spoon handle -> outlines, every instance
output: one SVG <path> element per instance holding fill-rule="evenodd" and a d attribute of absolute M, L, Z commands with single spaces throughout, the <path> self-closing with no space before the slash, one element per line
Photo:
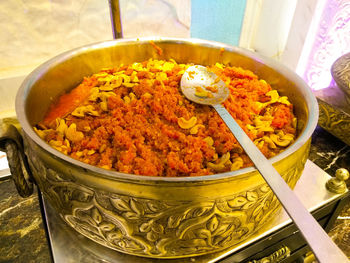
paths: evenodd
<path fill-rule="evenodd" d="M 349 262 L 348 258 L 345 255 L 336 245 L 314 218 L 308 211 L 287 184 L 281 176 L 272 165 L 260 151 L 229 113 L 221 104 L 212 105 L 231 131 L 235 137 L 252 161 L 283 206 L 285 210 L 298 228 L 314 253 L 319 262 L 323 263 L 338 262 Z"/>

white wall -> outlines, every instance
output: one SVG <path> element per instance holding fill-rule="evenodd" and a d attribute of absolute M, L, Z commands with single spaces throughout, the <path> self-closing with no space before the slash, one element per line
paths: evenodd
<path fill-rule="evenodd" d="M 1 0 L 0 5 L 0 118 L 5 116 L 14 115 L 14 99 L 19 86 L 24 77 L 39 65 L 51 58 L 65 51 L 87 44 L 100 41 L 113 39 L 108 0 L 28 0 L 24 1 L 16 0 Z M 189 37 L 191 8 L 190 0 L 119 0 L 122 11 L 122 20 L 124 37 L 160 36 L 183 37 Z"/>
<path fill-rule="evenodd" d="M 15 76 L 28 72 L 39 64 L 58 54 L 70 49 L 90 43 L 112 39 L 112 34 L 108 0 L 30 0 L 24 1 L 13 0 L 9 1 L 0 1 L 0 78 Z M 137 37 L 154 35 L 162 36 L 185 37 L 189 36 L 190 18 L 190 0 L 120 0 L 124 37 Z"/>
<path fill-rule="evenodd" d="M 240 46 L 254 51 L 266 56 L 280 60 L 285 49 L 295 10 L 297 2 L 297 0 L 247 0 L 246 13 L 244 18 L 240 42 Z"/>

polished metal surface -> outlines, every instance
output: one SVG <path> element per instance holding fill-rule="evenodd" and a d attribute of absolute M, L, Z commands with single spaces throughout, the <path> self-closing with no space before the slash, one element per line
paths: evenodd
<path fill-rule="evenodd" d="M 34 131 L 32 127 L 41 120 L 52 103 L 62 94 L 70 90 L 81 82 L 84 76 L 88 76 L 103 68 L 143 61 L 150 59 L 173 59 L 179 63 L 190 63 L 210 66 L 216 62 L 249 69 L 272 85 L 282 95 L 288 96 L 293 104 L 298 121 L 298 139 L 284 151 L 269 160 L 293 189 L 300 176 L 307 158 L 310 145 L 310 138 L 317 124 L 317 102 L 310 89 L 296 74 L 274 60 L 265 58 L 246 50 L 215 42 L 193 39 L 146 38 L 144 39 L 125 39 L 94 44 L 63 53 L 40 66 L 25 79 L 16 98 L 16 108 L 17 116 L 22 128 L 25 150 L 34 179 L 47 199 L 69 225 L 77 231 L 98 243 L 115 250 L 130 254 L 158 258 L 188 257 L 223 250 L 251 237 L 273 218 L 280 207 L 278 200 L 259 173 L 253 166 L 236 171 L 206 176 L 173 178 L 141 176 L 110 171 L 82 163 L 63 154 L 47 145 Z"/>
<path fill-rule="evenodd" d="M 325 89 L 313 92 L 317 96 L 319 107 L 319 119 L 318 124 L 324 129 L 341 140 L 348 145 L 350 145 L 350 104 L 346 100 L 344 95 L 341 90 L 337 87 L 330 87 Z"/>
<path fill-rule="evenodd" d="M 109 0 L 109 4 L 111 21 L 113 34 L 113 38 L 116 39 L 123 38 L 122 24 L 121 17 L 119 0 Z"/>
<path fill-rule="evenodd" d="M 344 93 L 347 98 L 348 103 L 350 104 L 350 53 L 347 53 L 338 58 L 333 64 L 331 68 L 331 72 L 333 79 L 334 79 L 338 86 Z"/>
<path fill-rule="evenodd" d="M 12 176 L 14 182 L 18 192 L 22 197 L 26 197 L 30 196 L 33 192 L 33 186 L 32 175 L 29 168 L 24 151 L 22 138 L 18 130 L 18 122 L 14 119 L 11 118 L 7 119 L 0 119 L 0 150 L 6 153 L 8 163 Z"/>
<path fill-rule="evenodd" d="M 209 105 L 213 105 L 223 103 L 228 97 L 230 93 L 228 88 L 223 80 L 219 79 L 219 77 L 213 72 L 209 71 L 206 67 L 199 65 L 195 65 L 188 68 L 184 73 L 181 79 L 180 83 L 182 92 L 185 96 L 185 97 L 194 102 L 200 104 Z M 217 89 L 214 93 L 206 90 L 206 87 L 211 87 L 211 86 Z M 199 88 L 201 89 L 199 92 Z"/>
<path fill-rule="evenodd" d="M 45 220 L 48 225 L 49 238 L 53 255 L 54 263 L 69 262 L 107 262 L 130 263 L 167 262 L 171 263 L 186 262 L 206 263 L 211 262 L 217 262 L 225 257 L 233 254 L 243 248 L 245 248 L 257 241 L 283 228 L 291 223 L 287 213 L 282 209 L 278 212 L 269 225 L 268 225 L 253 237 L 235 246 L 220 252 L 186 259 L 156 259 L 126 255 L 99 245 L 74 231 L 61 219 L 55 210 L 43 196 L 45 212 Z M 341 197 L 342 195 L 328 192 L 325 188 L 325 184 L 331 177 L 311 161 L 307 161 L 303 174 L 294 189 L 294 193 L 299 197 L 305 207 L 311 212 L 316 210 Z"/>
<path fill-rule="evenodd" d="M 280 262 L 285 259 L 289 257 L 291 253 L 291 252 L 289 248 L 290 247 L 284 246 L 283 247 L 279 249 L 273 253 L 263 258 L 256 260 L 250 261 L 247 263 L 276 263 Z"/>
<path fill-rule="evenodd" d="M 350 53 L 347 53 L 337 59 L 333 64 L 331 68 L 331 73 L 334 81 L 331 82 L 329 87 L 319 90 L 314 91 L 315 96 L 317 96 L 320 111 L 319 114 L 320 115 L 318 124 L 323 128 L 350 146 Z"/>
<path fill-rule="evenodd" d="M 343 168 L 339 168 L 336 172 L 335 177 L 334 177 L 327 181 L 326 186 L 328 190 L 334 193 L 343 193 L 348 190 L 347 189 L 346 180 L 350 179 L 349 178 L 349 172 L 347 169 Z"/>

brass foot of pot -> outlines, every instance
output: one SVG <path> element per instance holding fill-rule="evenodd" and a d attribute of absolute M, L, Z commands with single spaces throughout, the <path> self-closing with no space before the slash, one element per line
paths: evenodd
<path fill-rule="evenodd" d="M 339 194 L 343 193 L 347 190 L 347 186 L 345 182 L 349 177 L 349 173 L 347 169 L 343 168 L 340 168 L 339 170 L 338 168 L 335 175 L 336 177 L 329 179 L 326 184 L 326 187 L 330 192 Z"/>

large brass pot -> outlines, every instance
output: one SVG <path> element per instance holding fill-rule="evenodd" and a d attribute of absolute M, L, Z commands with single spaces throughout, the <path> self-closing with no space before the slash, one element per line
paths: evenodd
<path fill-rule="evenodd" d="M 282 94 L 287 95 L 295 106 L 295 112 L 298 118 L 298 138 L 287 150 L 270 160 L 291 187 L 295 185 L 303 170 L 309 151 L 311 135 L 317 123 L 318 109 L 316 100 L 307 85 L 294 73 L 278 63 L 242 49 L 214 42 L 191 39 L 170 39 L 151 39 L 163 50 L 161 55 L 150 43 L 150 39 L 126 39 L 95 44 L 76 49 L 57 56 L 39 67 L 26 78 L 17 94 L 16 105 L 17 116 L 22 129 L 25 156 L 18 155 L 20 160 L 28 159 L 30 169 L 35 182 L 63 219 L 78 232 L 107 247 L 126 253 L 142 256 L 160 258 L 169 258 L 199 255 L 224 249 L 242 242 L 255 233 L 274 216 L 281 205 L 255 168 L 251 167 L 232 172 L 206 176 L 182 178 L 159 178 L 119 173 L 98 168 L 75 160 L 48 146 L 33 130 L 32 126 L 43 118 L 53 100 L 79 83 L 82 79 L 104 67 L 146 60 L 150 58 L 173 59 L 180 63 L 190 62 L 205 65 L 221 62 L 249 69 L 268 82 Z M 23 180 L 17 180 L 24 184 L 29 183 L 28 175 L 24 174 Z M 20 142 L 15 139 L 18 148 L 21 148 Z"/>

